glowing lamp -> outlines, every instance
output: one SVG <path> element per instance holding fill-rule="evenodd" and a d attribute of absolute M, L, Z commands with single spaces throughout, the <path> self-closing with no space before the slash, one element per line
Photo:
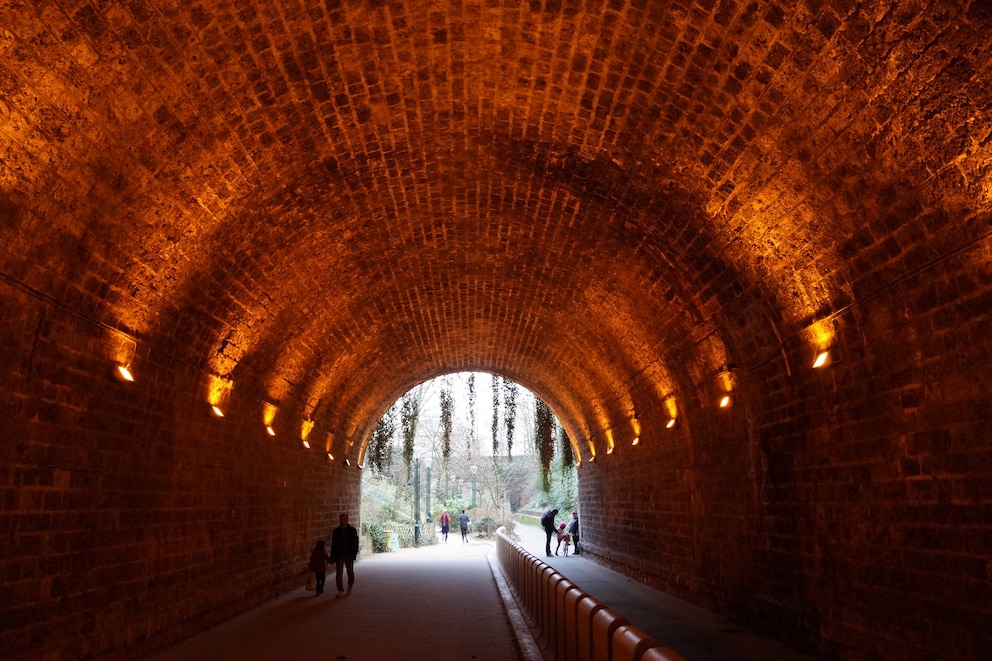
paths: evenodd
<path fill-rule="evenodd" d="M 731 402 L 731 397 L 728 395 L 726 395 L 721 399 L 719 404 L 720 408 L 726 408 L 730 406 Z"/>
<path fill-rule="evenodd" d="M 327 455 L 328 459 L 332 461 L 334 460 L 334 456 L 330 453 L 327 453 Z"/>
<path fill-rule="evenodd" d="M 820 368 L 826 365 L 828 361 L 829 357 L 829 351 L 821 351 L 816 357 L 812 365 L 813 368 Z"/>
<path fill-rule="evenodd" d="M 304 440 L 302 441 L 303 447 L 304 447 L 308 449 L 311 447 L 309 442 L 308 440 Z"/>
<path fill-rule="evenodd" d="M 116 370 L 117 376 L 122 380 L 128 382 L 134 382 L 134 377 L 130 371 L 128 366 L 122 365 L 117 365 Z"/>
<path fill-rule="evenodd" d="M 632 445 L 635 446 L 639 445 L 640 440 L 639 437 L 635 437 L 632 442 Z"/>
<path fill-rule="evenodd" d="M 676 423 L 676 419 L 674 417 L 670 419 L 666 425 L 666 429 L 671 429 L 675 427 Z"/>
<path fill-rule="evenodd" d="M 271 436 L 275 436 L 275 432 L 271 425 L 267 425 L 266 428 L 266 432 Z"/>
<path fill-rule="evenodd" d="M 223 418 L 224 414 L 222 410 L 221 410 L 218 406 L 214 405 L 211 408 L 212 412 L 216 417 Z"/>

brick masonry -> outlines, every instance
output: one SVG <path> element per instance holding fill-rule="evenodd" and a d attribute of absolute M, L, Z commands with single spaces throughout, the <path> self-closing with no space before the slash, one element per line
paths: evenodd
<path fill-rule="evenodd" d="M 75 659 L 141 653 L 193 633 L 297 584 L 302 556 L 342 509 L 356 509 L 363 444 L 382 411 L 413 384 L 445 372 L 481 368 L 516 379 L 549 402 L 578 445 L 584 545 L 597 559 L 830 658 L 983 658 L 992 643 L 992 450 L 989 443 L 992 159 L 992 12 L 985 0 L 907 1 L 563 0 L 430 3 L 418 0 L 125 2 L 0 2 L 0 406 L 0 649 L 7 658 Z M 130 362 L 138 381 L 125 385 L 110 376 L 115 361 Z M 835 361 L 822 371 L 808 367 L 821 347 L 832 347 Z M 225 419 L 209 417 L 209 400 L 224 401 Z M 299 437 L 305 420 L 315 423 L 308 450 Z M 729 390 L 732 407 L 714 404 Z"/>

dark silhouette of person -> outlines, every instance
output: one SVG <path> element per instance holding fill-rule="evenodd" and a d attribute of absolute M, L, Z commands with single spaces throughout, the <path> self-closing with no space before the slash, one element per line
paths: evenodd
<path fill-rule="evenodd" d="M 339 515 L 339 526 L 333 529 L 331 540 L 330 561 L 336 565 L 336 577 L 337 597 L 345 596 L 343 581 L 343 572 L 347 570 L 348 581 L 347 594 L 351 594 L 355 579 L 354 570 L 354 562 L 357 557 L 359 549 L 359 537 L 356 529 L 349 524 L 349 516 L 346 512 Z"/>
<path fill-rule="evenodd" d="M 468 526 L 470 519 L 463 508 L 458 518 L 459 525 L 462 538 L 464 543 L 468 543 L 467 535 L 468 531 Z"/>
<path fill-rule="evenodd" d="M 314 573 L 315 579 L 315 596 L 319 596 L 323 593 L 325 584 L 328 558 L 325 548 L 325 543 L 322 539 L 316 541 L 315 545 L 311 553 L 308 565 L 308 569 Z"/>
<path fill-rule="evenodd" d="M 552 536 L 556 534 L 555 525 L 555 518 L 559 511 L 557 508 L 546 510 L 540 521 L 543 528 L 546 534 L 546 555 L 550 558 L 552 555 L 550 545 Z"/>
<path fill-rule="evenodd" d="M 568 530 L 571 536 L 573 547 L 573 555 L 577 555 L 580 553 L 579 548 L 579 520 L 577 512 L 572 512 L 572 519 L 569 525 Z"/>

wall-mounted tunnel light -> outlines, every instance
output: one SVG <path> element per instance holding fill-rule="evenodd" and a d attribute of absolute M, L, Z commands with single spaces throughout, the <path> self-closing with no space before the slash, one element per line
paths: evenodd
<path fill-rule="evenodd" d="M 813 368 L 820 368 L 828 364 L 830 356 L 830 353 L 827 349 L 818 353 L 812 365 Z"/>
<path fill-rule="evenodd" d="M 274 430 L 271 425 L 266 425 L 266 430 L 267 434 L 271 436 L 275 436 L 276 434 Z"/>
<path fill-rule="evenodd" d="M 639 445 L 640 441 L 639 435 L 638 437 L 634 437 L 631 444 L 632 446 L 636 446 Z"/>
<path fill-rule="evenodd" d="M 666 429 L 673 429 L 676 425 L 677 423 L 676 418 L 672 417 L 667 423 L 666 425 Z"/>
<path fill-rule="evenodd" d="M 345 463 L 347 466 L 351 466 L 351 464 L 350 459 L 346 459 L 345 462 Z"/>
<path fill-rule="evenodd" d="M 212 405 L 211 410 L 214 416 L 221 418 L 223 418 L 224 414 L 222 410 L 216 405 Z"/>
<path fill-rule="evenodd" d="M 131 366 L 127 365 L 120 364 L 116 366 L 116 373 L 118 378 L 126 382 L 134 382 L 134 377 L 129 368 Z"/>
<path fill-rule="evenodd" d="M 729 394 L 723 396 L 719 403 L 719 408 L 729 408 L 732 402 L 731 398 Z"/>
<path fill-rule="evenodd" d="M 303 441 L 302 439 L 302 444 L 304 448 L 310 449 L 311 446 L 310 445 L 309 441 L 304 439 Z"/>
<path fill-rule="evenodd" d="M 331 461 L 335 460 L 334 459 L 334 456 L 330 453 L 328 451 L 327 456 L 327 458 Z"/>

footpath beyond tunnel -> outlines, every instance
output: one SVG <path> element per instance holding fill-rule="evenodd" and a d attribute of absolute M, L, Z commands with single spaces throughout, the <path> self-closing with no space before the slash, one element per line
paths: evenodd
<path fill-rule="evenodd" d="M 532 641 L 516 639 L 512 622 L 516 605 L 505 606 L 489 561 L 495 542 L 472 536 L 468 545 L 453 535 L 449 543 L 363 557 L 356 566 L 356 583 L 353 595 L 337 600 L 332 589 L 319 598 L 301 588 L 167 649 L 147 657 L 148 661 L 215 661 L 219 659 L 262 661 L 277 659 L 472 659 L 482 661 L 534 660 L 535 648 Z M 688 661 L 752 661 L 772 659 L 790 661 L 813 658 L 792 652 L 781 643 L 752 634 L 713 613 L 643 585 L 580 556 L 545 558 L 543 552 L 543 532 L 534 526 L 517 525 L 520 544 L 660 642 L 682 655 Z"/>

